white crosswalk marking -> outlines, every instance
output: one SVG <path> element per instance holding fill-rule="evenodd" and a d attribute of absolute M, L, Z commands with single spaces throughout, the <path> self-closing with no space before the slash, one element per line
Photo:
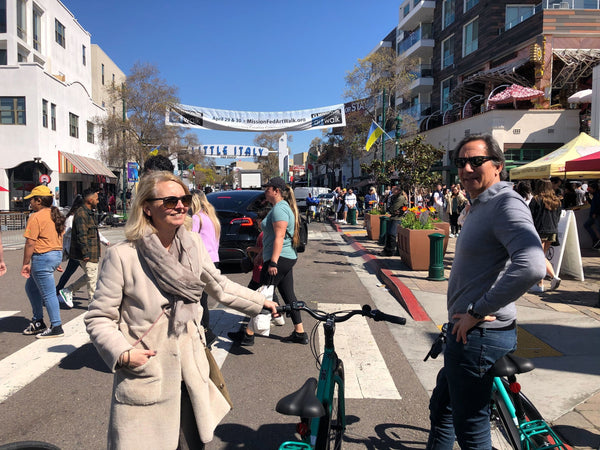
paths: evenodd
<path fill-rule="evenodd" d="M 367 399 L 402 399 L 395 385 L 368 325 L 366 317 L 355 316 L 346 322 L 336 324 L 335 343 L 336 352 L 344 364 L 345 378 L 345 398 Z M 319 309 L 328 312 L 361 308 L 356 304 L 340 304 L 318 303 Z M 319 326 L 319 342 L 324 343 L 323 326 Z"/>
<path fill-rule="evenodd" d="M 12 316 L 20 312 L 21 311 L 0 311 L 0 320 L 4 318 Z"/>
<path fill-rule="evenodd" d="M 31 335 L 33 342 L 25 347 L 0 361 L 0 403 L 57 364 L 64 358 L 89 341 L 89 337 L 85 329 L 83 318 L 83 313 L 80 316 L 63 325 L 65 336 L 60 338 L 38 339 Z"/>

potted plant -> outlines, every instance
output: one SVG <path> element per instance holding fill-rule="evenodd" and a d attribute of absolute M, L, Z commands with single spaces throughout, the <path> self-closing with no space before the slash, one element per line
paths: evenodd
<path fill-rule="evenodd" d="M 430 240 L 428 236 L 433 233 L 441 233 L 445 235 L 444 242 L 444 253 L 446 250 L 448 239 L 448 234 L 436 214 L 436 210 L 431 207 L 414 207 L 412 208 L 405 208 L 405 213 L 398 228 L 397 234 L 398 242 L 398 251 L 404 263 L 413 270 L 427 270 L 429 266 L 430 244 Z"/>
<path fill-rule="evenodd" d="M 377 204 L 374 207 L 364 214 L 364 224 L 367 231 L 367 235 L 368 239 L 375 240 L 379 240 L 380 230 L 380 217 L 382 213 Z"/>

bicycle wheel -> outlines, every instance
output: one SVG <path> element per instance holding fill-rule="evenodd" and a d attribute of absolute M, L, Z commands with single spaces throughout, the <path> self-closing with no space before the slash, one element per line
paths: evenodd
<path fill-rule="evenodd" d="M 495 390 L 492 394 L 491 407 L 491 415 L 490 419 L 493 432 L 495 429 L 497 433 L 492 432 L 493 440 L 499 441 L 503 440 L 515 450 L 521 450 L 520 433 L 517 427 L 513 421 L 507 407 L 502 398 Z M 497 442 L 492 444 L 498 445 Z"/>
<path fill-rule="evenodd" d="M 320 450 L 341 450 L 344 430 L 344 408 L 343 399 L 339 393 L 340 385 L 335 382 L 333 391 L 331 410 L 328 405 L 324 405 L 327 412 L 325 416 L 321 417 L 320 420 L 315 449 Z M 343 384 L 344 376 L 343 364 L 340 360 L 338 366 L 335 372 L 335 377 L 339 377 Z"/>

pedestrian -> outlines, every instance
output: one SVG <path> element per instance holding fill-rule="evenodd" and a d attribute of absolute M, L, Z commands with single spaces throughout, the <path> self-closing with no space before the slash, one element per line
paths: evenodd
<path fill-rule="evenodd" d="M 537 180 L 535 194 L 529 205 L 535 227 L 541 240 L 543 250 L 545 255 L 548 251 L 550 246 L 558 243 L 558 223 L 560 219 L 561 211 L 561 201 L 556 195 L 552 183 L 548 180 Z M 559 287 L 561 280 L 555 273 L 551 263 L 546 257 L 546 275 L 551 278 L 550 290 L 554 290 Z M 543 278 L 538 283 L 533 285 L 529 291 L 539 293 L 544 292 Z"/>
<path fill-rule="evenodd" d="M 78 194 L 75 198 L 71 207 L 65 218 L 65 229 L 63 237 L 63 261 L 68 260 L 67 265 L 63 272 L 55 289 L 58 300 L 71 309 L 74 305 L 72 299 L 72 295 L 67 295 L 63 298 L 60 293 L 80 265 L 78 260 L 70 257 L 71 238 L 74 215 L 84 204 L 83 197 Z M 110 242 L 98 231 L 100 241 L 104 246 L 109 246 Z M 86 282 L 85 273 L 78 282 L 82 285 Z M 59 265 L 58 271 L 62 271 Z M 77 285 L 76 281 L 73 285 Z"/>
<path fill-rule="evenodd" d="M 142 176 L 125 229 L 126 240 L 109 248 L 102 263 L 97 290 L 84 320 L 92 342 L 114 375 L 108 434 L 108 448 L 121 450 L 147 448 L 173 449 L 178 448 L 202 449 L 213 437 L 214 429 L 230 409 L 230 405 L 215 384 L 210 380 L 204 331 L 199 325 L 202 312 L 199 300 L 205 289 L 212 298 L 253 317 L 265 307 L 276 315 L 276 304 L 265 299 L 262 295 L 229 280 L 216 269 L 198 234 L 189 232 L 183 225 L 192 199 L 187 186 L 172 173 L 159 171 Z"/>
<path fill-rule="evenodd" d="M 38 185 L 23 199 L 30 199 L 30 207 L 33 212 L 29 218 L 24 235 L 26 239 L 21 275 L 26 278 L 25 289 L 33 311 L 33 317 L 27 328 L 22 333 L 26 335 L 34 335 L 38 338 L 50 338 L 64 336 L 60 314 L 59 303 L 55 293 L 54 278 L 54 272 L 60 264 L 62 257 L 62 238 L 65 220 L 57 207 L 52 206 L 53 196 L 50 188 L 44 185 Z M 51 326 L 46 327 L 43 318 L 43 305 L 46 306 Z"/>
<path fill-rule="evenodd" d="M 73 217 L 73 221 L 71 231 L 71 241 L 69 253 L 69 257 L 78 261 L 79 265 L 84 270 L 84 275 L 70 285 L 63 289 L 59 290 L 59 295 L 63 299 L 64 303 L 68 305 L 73 303 L 73 293 L 77 291 L 86 284 L 89 300 L 92 301 L 96 286 L 99 260 L 100 256 L 100 237 L 96 220 L 95 209 L 98 203 L 98 194 L 96 189 L 92 188 L 88 188 L 82 192 L 83 204 L 76 212 Z"/>
<path fill-rule="evenodd" d="M 352 188 L 349 188 L 344 199 L 344 204 L 343 223 L 347 223 L 348 211 L 354 211 L 354 220 L 351 221 L 352 226 L 356 224 L 357 211 L 356 213 L 357 205 L 357 198 L 354 193 Z"/>
<path fill-rule="evenodd" d="M 590 203 L 590 209 L 588 218 L 584 223 L 584 227 L 590 236 L 592 243 L 593 249 L 600 249 L 600 236 L 594 226 L 600 231 L 600 194 L 598 182 L 593 182 L 588 185 L 588 198 L 591 198 Z"/>
<path fill-rule="evenodd" d="M 582 183 L 578 182 L 576 184 L 576 189 L 575 189 L 577 201 L 577 206 L 582 206 L 584 205 L 586 201 L 585 192 L 583 188 Z"/>
<path fill-rule="evenodd" d="M 408 206 L 408 201 L 406 195 L 398 185 L 392 187 L 390 198 L 388 211 L 390 214 L 390 219 L 388 222 L 387 232 L 385 236 L 385 243 L 383 251 L 381 253 L 382 256 L 395 256 L 397 251 L 397 228 Z"/>
<path fill-rule="evenodd" d="M 4 259 L 3 248 L 1 235 L 1 231 L 0 234 L 0 276 L 2 276 L 6 273 L 7 269 Z"/>
<path fill-rule="evenodd" d="M 369 193 L 365 196 L 365 208 L 366 212 L 368 212 L 372 209 L 377 206 L 379 199 L 378 195 L 377 195 L 375 187 L 371 186 L 369 189 Z"/>
<path fill-rule="evenodd" d="M 221 225 L 216 213 L 215 208 L 211 205 L 203 191 L 199 190 L 192 190 L 192 199 L 190 211 L 192 215 L 191 218 L 191 231 L 199 234 L 201 239 L 204 244 L 215 267 L 219 268 L 219 245 Z M 204 328 L 208 347 L 210 347 L 217 337 L 210 327 L 210 313 L 208 305 L 208 295 L 205 290 L 201 296 L 200 303 L 203 309 L 203 313 L 201 323 Z"/>
<path fill-rule="evenodd" d="M 518 194 L 522 197 L 527 205 L 529 205 L 533 197 L 531 184 L 529 180 L 523 180 L 518 182 L 515 189 Z"/>
<path fill-rule="evenodd" d="M 109 213 L 114 214 L 116 213 L 116 199 L 114 193 L 111 193 L 111 194 L 108 201 Z"/>
<path fill-rule="evenodd" d="M 264 185 L 266 200 L 273 206 L 261 224 L 263 232 L 263 264 L 260 282 L 264 286 L 272 285 L 278 289 L 284 302 L 288 304 L 297 301 L 294 289 L 293 268 L 297 261 L 297 255 L 295 248 L 299 242 L 299 215 L 293 191 L 284 181 L 281 177 L 273 177 Z M 283 338 L 281 342 L 308 344 L 308 337 L 304 329 L 299 311 L 291 311 L 291 319 L 295 330 L 288 336 Z M 241 342 L 246 335 L 242 331 L 235 333 L 231 333 L 230 337 L 236 342 Z"/>
<path fill-rule="evenodd" d="M 467 199 L 461 194 L 458 186 L 452 186 L 450 195 L 448 196 L 447 205 L 447 212 L 449 216 L 450 222 L 451 231 L 449 237 L 453 238 L 458 236 L 460 232 L 460 226 L 458 223 L 458 218 L 467 203 Z"/>
<path fill-rule="evenodd" d="M 143 176 L 151 172 L 158 171 L 165 171 L 173 173 L 174 169 L 174 166 L 170 159 L 163 155 L 155 155 L 150 157 L 145 161 L 142 173 L 141 175 Z"/>
<path fill-rule="evenodd" d="M 491 449 L 490 422 L 490 405 L 493 377 L 489 370 L 498 359 L 516 348 L 516 308 L 514 302 L 545 274 L 545 258 L 529 210 L 520 196 L 514 191 L 509 183 L 503 181 L 506 177 L 504 153 L 495 140 L 489 135 L 471 135 L 460 142 L 453 155 L 460 179 L 470 196 L 472 204 L 461 233 L 456 243 L 455 256 L 449 278 L 447 295 L 448 317 L 448 337 L 444 354 L 444 365 L 437 377 L 437 383 L 430 401 L 431 427 L 427 449 L 452 449 L 456 438 L 461 449 Z"/>

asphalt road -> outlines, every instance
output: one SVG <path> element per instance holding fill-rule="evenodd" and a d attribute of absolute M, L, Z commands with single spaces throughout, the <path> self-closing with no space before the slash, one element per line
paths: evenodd
<path fill-rule="evenodd" d="M 83 289 L 77 294 L 73 310 L 61 310 L 63 323 L 69 324 L 72 336 L 53 340 L 44 349 L 35 348 L 35 340 L 20 333 L 28 324 L 31 311 L 24 289 L 24 280 L 19 274 L 23 250 L 4 250 L 9 272 L 0 281 L 0 387 L 4 387 L 4 399 L 0 404 L 0 444 L 26 440 L 38 440 L 52 443 L 63 449 L 105 449 L 112 376 L 78 326 L 89 303 Z M 345 406 L 349 424 L 344 442 L 344 449 L 380 449 L 425 448 L 428 428 L 428 395 L 401 350 L 399 340 L 411 335 L 410 328 L 419 326 L 410 321 L 400 333 L 398 326 L 355 318 L 337 327 L 336 341 L 341 352 L 350 354 L 344 361 L 347 372 L 356 372 L 356 378 L 347 382 L 352 393 Z M 271 328 L 271 337 L 257 337 L 254 347 L 233 346 L 224 338 L 215 345 L 218 358 L 225 360 L 222 367 L 235 407 L 217 429 L 214 441 L 206 449 L 277 449 L 281 442 L 293 438 L 296 418 L 283 416 L 274 411 L 277 400 L 300 387 L 307 378 L 318 374 L 310 346 L 280 343 L 279 339 L 293 331 L 289 318 L 285 326 Z M 402 308 L 366 267 L 361 257 L 330 228 L 318 223 L 311 223 L 308 250 L 301 254 L 294 271 L 296 296 L 313 307 L 330 308 L 337 304 L 369 304 L 391 314 L 406 316 Z M 243 318 L 213 304 L 212 319 L 223 334 L 236 329 Z M 246 285 L 251 275 L 225 270 L 233 280 Z M 16 384 L 17 376 L 27 379 L 39 373 L 37 378 L 20 383 L 24 386 L 12 394 L 6 385 Z M 113 242 L 123 234 L 120 229 L 102 230 Z M 393 394 L 383 393 L 384 380 L 390 380 Z M 305 316 L 305 328 L 310 332 L 315 321 Z M 47 363 L 48 357 L 54 357 L 57 363 Z M 45 370 L 39 368 L 45 364 L 51 368 Z M 383 362 L 375 361 L 380 353 Z"/>

